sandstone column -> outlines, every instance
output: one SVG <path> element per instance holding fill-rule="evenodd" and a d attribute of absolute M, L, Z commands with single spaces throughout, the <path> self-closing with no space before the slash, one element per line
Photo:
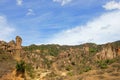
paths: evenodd
<path fill-rule="evenodd" d="M 16 45 L 15 50 L 16 48 L 15 59 L 18 61 L 20 61 L 20 56 L 22 49 L 22 45 L 21 47 L 22 42 L 22 38 L 18 36 L 16 36 Z"/>

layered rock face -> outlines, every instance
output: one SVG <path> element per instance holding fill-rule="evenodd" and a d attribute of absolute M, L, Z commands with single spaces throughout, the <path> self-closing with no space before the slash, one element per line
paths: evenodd
<path fill-rule="evenodd" d="M 0 51 L 1 55 L 3 53 L 11 54 L 15 56 L 13 57 L 18 60 L 20 59 L 20 55 L 22 50 L 22 45 L 21 47 L 22 42 L 22 38 L 18 36 L 16 36 L 16 41 L 13 40 L 7 43 L 8 42 L 0 41 L 0 47 L 1 53 Z"/>
<path fill-rule="evenodd" d="M 98 60 L 112 59 L 120 55 L 120 47 L 113 47 L 113 45 L 109 43 L 109 44 L 104 45 L 106 46 L 102 46 L 102 50 L 100 52 L 96 53 L 96 56 Z"/>

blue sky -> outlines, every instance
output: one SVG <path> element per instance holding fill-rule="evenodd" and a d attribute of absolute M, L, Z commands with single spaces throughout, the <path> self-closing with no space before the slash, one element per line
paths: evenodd
<path fill-rule="evenodd" d="M 120 32 L 119 34 L 120 26 L 120 22 L 119 24 L 120 16 L 120 1 L 118 0 L 11 0 L 0 0 L 0 8 L 1 6 L 0 13 L 0 40 L 10 41 L 10 40 L 15 38 L 15 36 L 20 35 L 23 39 L 23 45 L 38 44 L 51 44 L 72 45 L 78 45 L 82 43 L 90 42 L 94 42 L 99 44 L 118 40 L 120 39 Z"/>

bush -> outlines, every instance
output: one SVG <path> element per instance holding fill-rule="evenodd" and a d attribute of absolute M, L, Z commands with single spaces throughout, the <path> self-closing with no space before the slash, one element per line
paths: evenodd
<path fill-rule="evenodd" d="M 102 60 L 103 61 L 99 61 L 97 62 L 99 67 L 102 69 L 108 68 L 107 67 L 107 63 L 106 62 Z"/>
<path fill-rule="evenodd" d="M 44 58 L 44 64 L 47 65 L 47 68 L 50 68 L 52 63 L 52 61 L 47 59 L 48 58 Z"/>
<path fill-rule="evenodd" d="M 98 51 L 97 48 L 90 48 L 90 52 L 93 52 L 91 53 L 96 52 Z"/>
<path fill-rule="evenodd" d="M 26 72 L 31 78 L 34 78 L 33 72 L 34 74 L 33 68 L 31 64 L 28 64 L 21 60 L 20 62 L 17 62 L 16 66 L 17 76 L 19 73 L 23 73 L 24 74 L 26 70 Z"/>
<path fill-rule="evenodd" d="M 33 68 L 31 64 L 26 64 L 25 67 L 25 69 L 28 74 L 31 78 L 34 78 L 34 74 L 32 73 L 34 73 Z"/>
<path fill-rule="evenodd" d="M 113 59 L 110 60 L 108 59 L 106 60 L 97 61 L 98 66 L 102 69 L 104 69 L 108 67 L 108 65 L 113 63 L 114 62 L 116 61 Z"/>
<path fill-rule="evenodd" d="M 111 63 L 115 62 L 115 59 L 111 59 L 110 61 L 109 59 L 104 61 L 108 64 L 113 64 Z"/>
<path fill-rule="evenodd" d="M 82 73 L 90 71 L 92 68 L 89 66 L 82 66 L 80 69 L 79 74 L 83 74 Z"/>
<path fill-rule="evenodd" d="M 91 68 L 90 66 L 86 66 L 84 70 L 84 72 L 87 72 L 92 69 Z"/>
<path fill-rule="evenodd" d="M 74 75 L 73 72 L 69 72 L 67 73 L 69 76 L 73 76 Z"/>
<path fill-rule="evenodd" d="M 21 72 L 24 73 L 25 71 L 25 62 L 21 60 L 20 62 L 17 62 L 16 67 L 17 72 Z"/>
<path fill-rule="evenodd" d="M 90 53 L 91 56 L 95 55 L 98 51 L 97 48 L 91 48 L 89 49 Z"/>
<path fill-rule="evenodd" d="M 65 70 L 66 69 L 68 71 L 72 70 L 72 68 L 70 65 L 66 66 Z"/>

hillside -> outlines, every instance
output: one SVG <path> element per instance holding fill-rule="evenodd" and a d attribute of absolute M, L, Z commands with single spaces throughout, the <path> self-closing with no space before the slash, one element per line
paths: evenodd
<path fill-rule="evenodd" d="M 28 46 L 21 46 L 22 42 L 22 40 L 18 35 L 16 38 L 16 41 L 12 41 L 8 42 L 8 43 L 4 41 L 0 41 L 0 80 L 24 80 L 22 79 L 29 80 L 120 80 L 120 41 L 113 42 L 100 45 L 99 45 L 92 43 L 87 43 L 75 46 L 63 46 L 51 44 L 52 45 L 33 45 L 35 44 Z"/>

